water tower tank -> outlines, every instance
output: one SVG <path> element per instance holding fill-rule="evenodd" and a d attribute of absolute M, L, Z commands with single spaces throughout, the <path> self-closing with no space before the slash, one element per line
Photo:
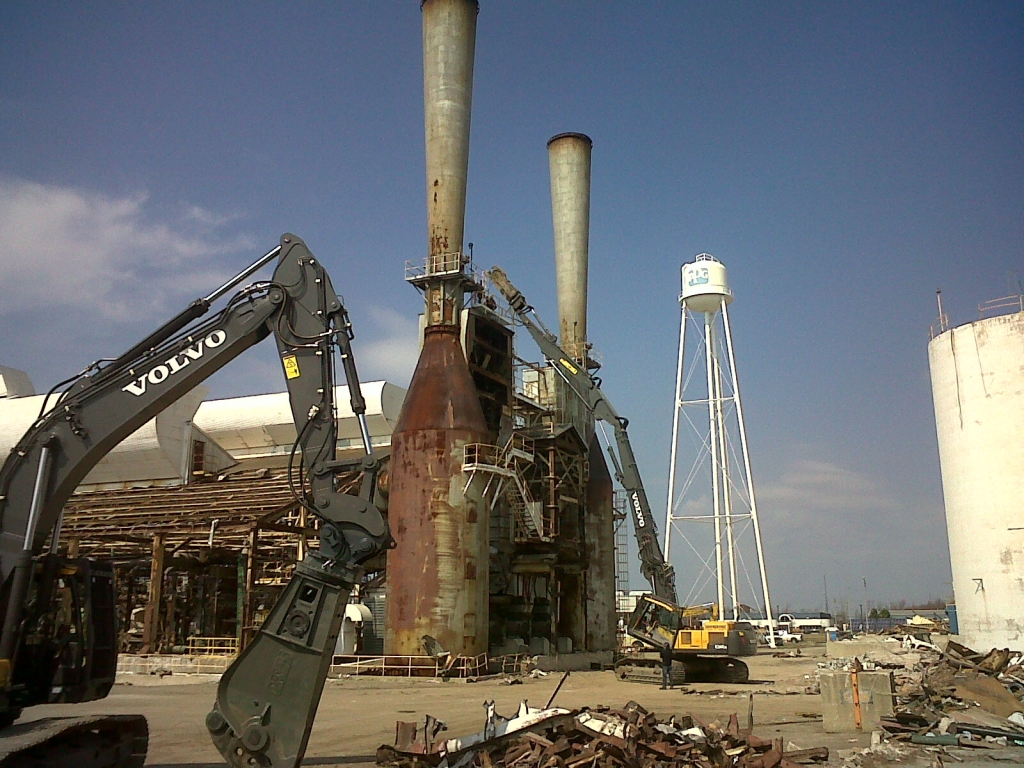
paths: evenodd
<path fill-rule="evenodd" d="M 724 265 L 710 254 L 704 253 L 696 256 L 694 262 L 682 265 L 682 290 L 679 301 L 689 310 L 695 312 L 713 313 L 719 310 L 723 299 L 727 305 L 734 299 L 728 286 L 727 271 Z"/>

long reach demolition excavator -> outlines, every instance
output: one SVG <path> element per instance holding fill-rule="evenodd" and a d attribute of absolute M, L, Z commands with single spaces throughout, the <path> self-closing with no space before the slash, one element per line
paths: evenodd
<path fill-rule="evenodd" d="M 106 697 L 114 681 L 118 656 L 113 563 L 59 555 L 57 545 L 63 507 L 86 474 L 115 446 L 172 403 L 250 347 L 271 335 L 276 338 L 297 434 L 287 473 L 295 501 L 319 520 L 319 547 L 306 555 L 255 637 L 223 674 L 206 726 L 216 747 L 231 766 L 295 767 L 303 757 L 349 596 L 360 575 L 360 564 L 393 544 L 377 492 L 378 461 L 373 455 L 351 342 L 353 335 L 348 315 L 324 268 L 297 236 L 285 234 L 279 245 L 211 294 L 200 299 L 116 359 L 101 361 L 51 391 L 40 414 L 0 468 L 0 766 L 70 766 L 96 768 L 142 768 L 148 743 L 148 725 L 141 715 L 52 718 L 16 723 L 24 708 L 47 703 L 92 701 Z M 360 428 L 365 455 L 357 460 L 338 461 L 334 368 L 339 356 Z M 242 287 L 212 317 L 204 319 L 212 304 L 275 259 L 273 278 Z M 360 472 L 358 495 L 338 492 L 336 476 Z"/>
<path fill-rule="evenodd" d="M 548 359 L 597 420 L 607 423 L 613 429 L 617 453 L 608 447 L 616 478 L 625 490 L 638 548 L 641 573 L 652 585 L 653 595 L 641 595 L 625 629 L 638 646 L 616 662 L 618 678 L 653 683 L 661 681 L 659 648 L 667 644 L 674 650 L 673 678 L 675 682 L 702 680 L 721 682 L 742 682 L 749 678 L 748 666 L 737 657 L 757 654 L 756 631 L 748 622 L 719 620 L 716 606 L 685 607 L 677 604 L 674 568 L 665 559 L 659 542 L 657 529 L 627 431 L 628 421 L 617 413 L 585 362 L 574 359 L 563 350 L 523 295 L 500 267 L 492 267 L 487 276 Z"/>

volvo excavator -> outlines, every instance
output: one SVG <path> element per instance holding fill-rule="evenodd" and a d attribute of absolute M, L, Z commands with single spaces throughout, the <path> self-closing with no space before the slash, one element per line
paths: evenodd
<path fill-rule="evenodd" d="M 638 548 L 641 572 L 651 585 L 654 594 L 641 596 L 627 626 L 627 632 L 637 643 L 615 665 L 619 678 L 645 682 L 660 682 L 660 648 L 668 644 L 674 651 L 673 679 L 680 683 L 684 681 L 741 682 L 749 678 L 748 666 L 737 657 L 756 654 L 756 632 L 750 623 L 718 620 L 717 609 L 709 606 L 687 607 L 677 605 L 674 568 L 664 559 L 655 522 L 627 431 L 628 421 L 619 415 L 601 389 L 599 379 L 590 372 L 586 362 L 575 359 L 565 352 L 526 299 L 500 267 L 492 267 L 487 276 L 548 359 L 597 420 L 610 424 L 614 434 L 616 451 L 608 447 L 617 480 L 625 490 Z"/>
<path fill-rule="evenodd" d="M 351 342 L 353 335 L 348 315 L 324 268 L 298 237 L 286 233 L 275 248 L 212 293 L 200 299 L 116 359 L 99 361 L 44 399 L 44 410 L 0 468 L 0 766 L 88 766 L 94 768 L 142 768 L 148 742 L 148 725 L 141 715 L 52 718 L 17 722 L 23 709 L 40 704 L 86 702 L 106 697 L 114 682 L 117 657 L 117 620 L 112 563 L 61 556 L 56 550 L 63 507 L 86 474 L 122 440 L 251 346 L 274 335 L 288 389 L 297 436 L 289 461 L 289 483 L 296 501 L 319 520 L 319 548 L 308 553 L 256 635 L 222 676 L 206 725 L 215 746 L 230 766 L 293 767 L 301 764 L 351 589 L 360 578 L 360 564 L 393 545 L 378 494 L 378 461 L 373 455 Z M 336 460 L 335 361 L 340 358 L 361 432 L 365 456 L 356 460 Z M 222 309 L 205 319 L 215 301 L 276 260 L 273 278 L 238 289 Z M 361 472 L 357 495 L 338 492 L 336 476 Z"/>

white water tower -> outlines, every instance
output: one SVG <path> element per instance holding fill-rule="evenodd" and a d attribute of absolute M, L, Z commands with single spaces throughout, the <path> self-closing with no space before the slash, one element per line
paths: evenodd
<path fill-rule="evenodd" d="M 688 562 L 698 559 L 700 567 L 688 595 L 682 580 L 677 588 L 683 605 L 705 602 L 712 583 L 722 618 L 741 618 L 744 595 L 771 621 L 771 604 L 766 574 L 728 312 L 733 296 L 728 284 L 726 267 L 712 255 L 704 253 L 682 266 L 681 315 L 665 535 L 665 558 L 669 563 L 674 539 L 686 545 Z M 689 467 L 677 488 L 677 475 L 682 463 Z M 756 568 L 760 589 L 755 587 L 749 568 Z M 677 567 L 677 574 L 683 576 L 689 569 Z M 681 426 L 683 441 L 690 446 L 681 450 Z"/>

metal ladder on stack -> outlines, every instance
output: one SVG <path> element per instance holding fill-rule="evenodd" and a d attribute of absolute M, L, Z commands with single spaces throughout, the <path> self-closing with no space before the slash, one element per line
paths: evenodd
<path fill-rule="evenodd" d="M 616 491 L 613 500 L 614 540 L 615 562 L 616 611 L 621 615 L 628 611 L 629 585 L 629 562 L 628 551 L 626 494 L 622 491 Z M 620 644 L 626 637 L 624 630 L 619 633 Z"/>

